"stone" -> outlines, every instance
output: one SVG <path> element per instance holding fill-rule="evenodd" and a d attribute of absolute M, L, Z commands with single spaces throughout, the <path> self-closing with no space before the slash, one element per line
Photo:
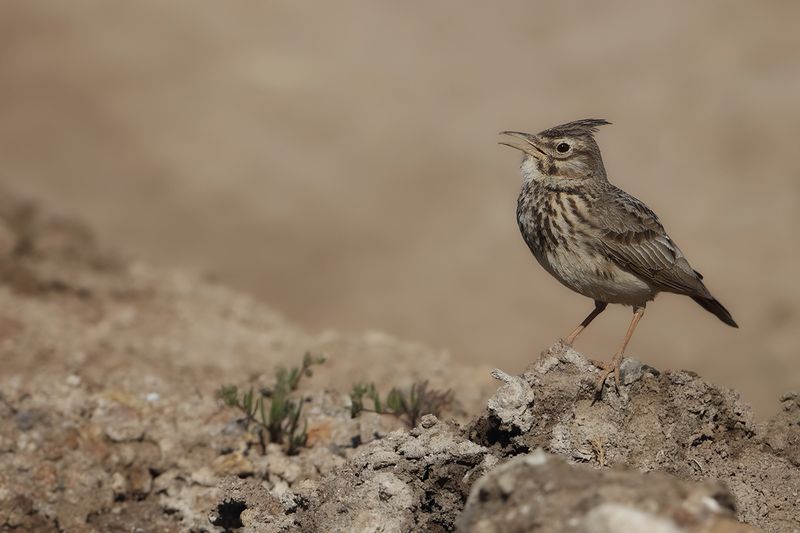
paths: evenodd
<path fill-rule="evenodd" d="M 513 531 L 532 531 L 545 525 L 547 531 L 574 531 L 578 533 L 612 533 L 620 531 L 643 531 L 663 533 L 699 533 L 710 530 L 720 519 L 731 519 L 735 511 L 727 506 L 730 496 L 720 484 L 697 484 L 659 473 L 644 474 L 626 470 L 597 469 L 584 465 L 572 465 L 555 456 L 548 456 L 541 449 L 530 455 L 517 456 L 485 474 L 474 483 L 464 509 L 458 521 L 458 530 L 467 533 L 485 533 Z"/>

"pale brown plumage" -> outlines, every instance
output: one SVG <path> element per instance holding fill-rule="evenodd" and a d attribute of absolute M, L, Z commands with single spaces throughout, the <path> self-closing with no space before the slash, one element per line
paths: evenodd
<path fill-rule="evenodd" d="M 599 126 L 609 123 L 603 120 L 585 119 L 554 127 L 535 135 L 509 131 L 501 133 L 511 138 L 501 143 L 524 152 L 521 168 L 523 183 L 517 206 L 517 218 L 522 235 L 536 259 L 546 270 L 567 287 L 595 300 L 595 309 L 564 341 L 569 344 L 610 303 L 632 305 L 634 317 L 624 341 L 611 363 L 599 365 L 605 370 L 598 381 L 598 392 L 612 371 L 617 377 L 624 350 L 647 303 L 660 292 L 670 292 L 689 296 L 729 326 L 738 327 L 728 311 L 713 297 L 702 281 L 702 276 L 692 268 L 678 247 L 667 234 L 657 216 L 642 202 L 608 182 L 600 151 L 593 136 Z"/>

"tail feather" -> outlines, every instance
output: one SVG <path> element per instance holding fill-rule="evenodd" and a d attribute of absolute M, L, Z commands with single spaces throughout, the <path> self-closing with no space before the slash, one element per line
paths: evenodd
<path fill-rule="evenodd" d="M 738 324 L 734 320 L 730 313 L 719 301 L 712 297 L 692 296 L 692 299 L 705 309 L 719 318 L 723 322 L 731 327 L 738 328 Z"/>

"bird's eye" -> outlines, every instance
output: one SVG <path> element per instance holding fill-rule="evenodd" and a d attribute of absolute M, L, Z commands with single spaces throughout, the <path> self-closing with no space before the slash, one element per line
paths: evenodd
<path fill-rule="evenodd" d="M 568 152 L 570 149 L 570 145 L 566 143 L 562 142 L 563 143 L 559 143 L 556 147 L 557 152 L 562 153 L 562 154 Z"/>

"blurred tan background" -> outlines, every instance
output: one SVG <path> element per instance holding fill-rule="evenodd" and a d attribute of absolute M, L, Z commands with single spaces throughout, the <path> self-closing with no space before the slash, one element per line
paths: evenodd
<path fill-rule="evenodd" d="M 536 265 L 518 234 L 515 221 L 519 155 L 496 144 L 499 129 L 538 130 L 576 118 L 597 117 L 613 121 L 598 134 L 611 180 L 649 203 L 742 329 L 729 329 L 688 299 L 665 294 L 650 306 L 628 352 L 660 368 L 688 368 L 740 390 L 762 413 L 771 410 L 779 393 L 800 388 L 800 287 L 798 276 L 800 208 L 800 3 L 794 2 L 442 2 L 118 2 L 77 1 L 0 3 L 0 181 L 62 212 L 84 216 L 107 242 L 159 263 L 211 273 L 259 297 L 311 329 L 377 329 L 451 350 L 459 361 L 483 361 L 516 372 L 578 323 L 593 304 L 560 286 Z M 610 357 L 627 327 L 630 310 L 618 306 L 599 318 L 576 347 L 597 358 Z"/>

